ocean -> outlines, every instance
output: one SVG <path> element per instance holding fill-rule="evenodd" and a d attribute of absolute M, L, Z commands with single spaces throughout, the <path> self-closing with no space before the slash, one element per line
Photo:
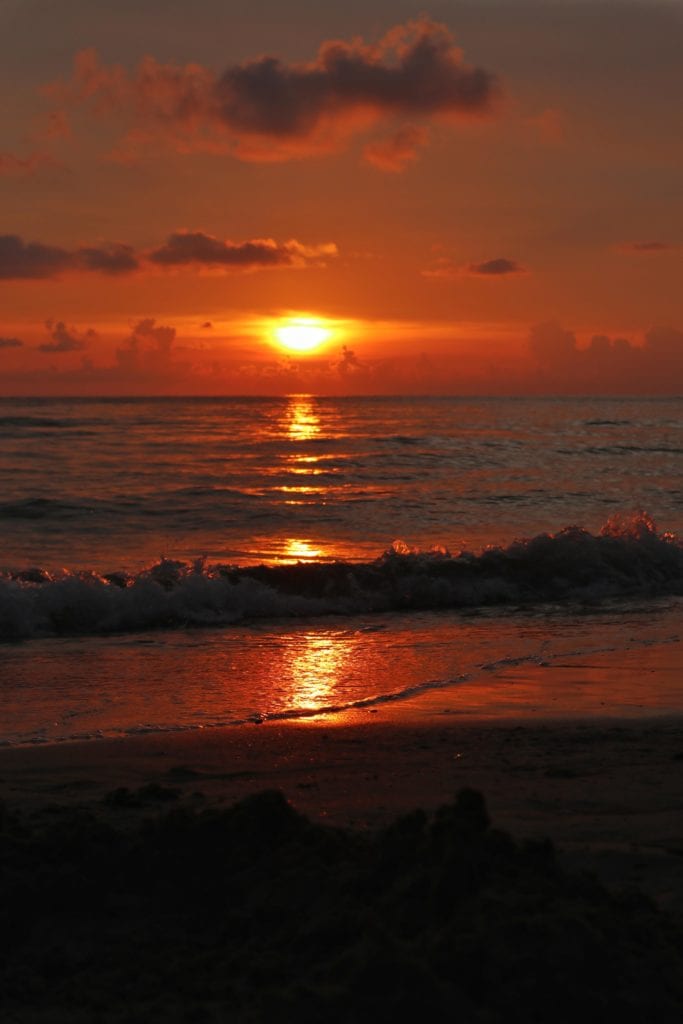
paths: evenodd
<path fill-rule="evenodd" d="M 39 743 L 220 726 L 269 719 L 336 722 L 345 715 L 385 715 L 396 708 L 424 714 L 666 714 L 683 708 L 683 683 L 652 686 L 658 663 L 679 640 L 683 569 L 683 399 L 571 398 L 327 398 L 296 394 L 285 398 L 0 399 L 0 744 Z M 640 658 L 644 677 L 638 694 L 596 668 L 590 685 L 557 691 L 549 684 L 525 685 L 525 669 L 590 664 L 607 653 L 614 666 Z"/>

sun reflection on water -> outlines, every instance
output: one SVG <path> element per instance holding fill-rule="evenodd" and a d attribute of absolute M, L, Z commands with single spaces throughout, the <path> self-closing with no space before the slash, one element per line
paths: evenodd
<path fill-rule="evenodd" d="M 304 561 L 317 561 L 324 558 L 326 554 L 324 548 L 305 539 L 297 538 L 285 538 L 283 551 L 282 560 L 295 562 Z"/>
<path fill-rule="evenodd" d="M 308 395 L 291 395 L 288 399 L 284 420 L 284 426 L 289 439 L 297 441 L 306 441 L 319 437 L 321 430 L 319 417 L 315 411 L 312 397 Z"/>
<path fill-rule="evenodd" d="M 355 646 L 347 643 L 336 633 L 310 632 L 301 635 L 291 657 L 287 682 L 290 687 L 287 697 L 290 708 L 294 711 L 308 711 L 333 707 L 342 701 L 341 694 L 344 678 L 351 670 Z"/>

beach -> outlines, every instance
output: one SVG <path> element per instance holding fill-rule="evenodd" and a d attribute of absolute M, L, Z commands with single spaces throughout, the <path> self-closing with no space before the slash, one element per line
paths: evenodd
<path fill-rule="evenodd" d="M 342 721 L 323 718 L 0 750 L 0 841 L 4 870 L 3 999 L 7 1024 L 167 1024 L 326 1020 L 341 1024 L 425 1011 L 433 1021 L 497 1022 L 597 1020 L 610 1007 L 623 1021 L 673 1024 L 680 1010 L 683 949 L 683 716 L 575 718 L 422 715 L 395 708 L 385 716 L 357 710 Z"/>
<path fill-rule="evenodd" d="M 557 676 L 564 677 L 565 705 L 552 711 L 527 700 L 516 713 L 498 708 L 487 714 L 471 706 L 461 713 L 440 713 L 433 703 L 408 702 L 384 706 L 380 712 L 361 710 L 309 719 L 253 723 L 235 727 L 146 734 L 114 739 L 0 749 L 1 793 L 8 807 L 45 819 L 67 809 L 86 808 L 120 825 L 181 804 L 196 809 L 227 806 L 261 790 L 280 789 L 295 808 L 321 823 L 374 830 L 419 807 L 431 812 L 465 786 L 484 793 L 494 823 L 520 839 L 553 839 L 567 865 L 596 872 L 606 884 L 619 887 L 639 886 L 662 906 L 683 918 L 683 716 L 670 713 L 613 714 L 603 701 L 602 714 L 574 712 L 567 706 L 569 686 L 589 689 L 598 671 L 604 692 L 608 692 L 611 655 L 601 655 L 589 667 L 576 662 L 557 669 L 528 665 L 515 669 L 517 687 L 537 696 L 543 686 L 561 694 Z M 647 681 L 654 692 L 679 671 L 679 645 L 670 645 Z M 636 657 L 611 669 L 623 693 L 643 686 Z M 111 795 L 122 789 L 130 791 L 116 799 Z"/>

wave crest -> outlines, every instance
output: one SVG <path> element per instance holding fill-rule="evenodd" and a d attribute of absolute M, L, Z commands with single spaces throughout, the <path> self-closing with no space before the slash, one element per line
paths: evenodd
<path fill-rule="evenodd" d="M 363 563 L 321 562 L 243 567 L 165 560 L 137 574 L 30 570 L 0 574 L 0 639 L 10 640 L 53 635 L 103 634 L 175 627 L 225 625 L 248 619 L 418 609 L 455 608 L 549 602 L 595 602 L 606 598 L 683 594 L 683 547 L 675 534 L 659 531 L 649 514 L 642 512 L 632 516 L 613 516 L 597 535 L 577 526 L 473 553 L 465 550 L 453 556 L 443 547 L 424 552 L 398 541 L 376 560 Z"/>

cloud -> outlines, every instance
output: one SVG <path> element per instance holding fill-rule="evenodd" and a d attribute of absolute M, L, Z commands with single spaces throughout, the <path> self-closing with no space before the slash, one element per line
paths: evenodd
<path fill-rule="evenodd" d="M 176 329 L 166 325 L 157 325 L 154 318 L 145 318 L 137 323 L 124 343 L 116 352 L 116 362 L 119 370 L 139 374 L 159 369 L 166 370 L 173 359 L 173 346 L 176 336 Z"/>
<path fill-rule="evenodd" d="M 47 353 L 66 353 L 85 350 L 90 342 L 98 338 L 97 332 L 91 329 L 81 333 L 74 328 L 68 328 L 64 322 L 49 320 L 44 323 L 53 341 L 37 346 L 39 351 Z"/>
<path fill-rule="evenodd" d="M 677 247 L 668 242 L 651 240 L 649 241 L 635 241 L 622 243 L 617 247 L 619 251 L 626 253 L 643 253 L 647 254 L 663 252 L 672 250 Z"/>
<path fill-rule="evenodd" d="M 47 164 L 52 164 L 55 162 L 47 154 L 35 152 L 24 158 L 18 157 L 10 152 L 0 152 L 0 175 L 14 176 L 19 177 L 30 176 L 35 173 L 38 168 Z"/>
<path fill-rule="evenodd" d="M 0 279 L 42 279 L 55 277 L 66 271 L 73 270 L 94 271 L 113 275 L 129 272 L 138 268 L 138 262 L 131 247 L 118 243 L 107 243 L 98 247 L 85 247 L 72 251 L 38 242 L 26 242 L 18 235 L 0 235 Z"/>
<path fill-rule="evenodd" d="M 226 271 L 246 271 L 275 268 L 323 266 L 338 253 L 335 243 L 307 245 L 295 240 L 280 243 L 268 238 L 235 242 L 220 239 L 202 232 L 177 231 L 169 235 L 165 243 L 145 256 L 136 252 L 132 246 L 120 242 L 81 247 L 75 250 L 34 242 L 26 242 L 17 235 L 0 235 L 0 280 L 43 279 L 55 278 L 66 272 L 93 272 L 111 276 L 125 275 L 141 270 L 146 262 L 154 266 L 171 268 L 181 266 L 220 268 Z"/>
<path fill-rule="evenodd" d="M 419 148 L 427 144 L 429 134 L 427 129 L 421 126 L 407 125 L 389 137 L 366 145 L 363 151 L 364 159 L 377 169 L 392 173 L 399 173 L 410 163 L 417 159 Z"/>
<path fill-rule="evenodd" d="M 451 279 L 459 276 L 462 272 L 462 268 L 457 265 L 453 260 L 447 257 L 438 257 L 426 268 L 421 271 L 422 276 L 430 278 L 440 279 Z"/>
<path fill-rule="evenodd" d="M 29 279 L 53 277 L 72 266 L 73 256 L 64 249 L 35 242 L 25 242 L 17 235 L 1 235 L 0 240 L 0 279 Z"/>
<path fill-rule="evenodd" d="M 342 353 L 341 358 L 336 365 L 337 372 L 344 378 L 358 370 L 363 366 L 353 350 L 344 345 L 342 348 Z"/>
<path fill-rule="evenodd" d="M 525 269 L 521 265 L 514 261 L 506 258 L 497 258 L 475 264 L 470 264 L 467 271 L 471 274 L 481 276 L 503 276 L 513 274 L 525 273 Z"/>
<path fill-rule="evenodd" d="M 313 61 L 288 64 L 269 54 L 230 66 L 220 75 L 196 63 L 178 67 L 146 57 L 132 74 L 120 65 L 102 65 L 95 50 L 82 51 L 76 58 L 71 79 L 50 84 L 44 91 L 62 107 L 83 107 L 100 118 L 124 114 L 131 122 L 130 144 L 161 135 L 182 151 L 224 145 L 238 158 L 246 160 L 279 160 L 333 151 L 351 136 L 379 123 L 480 116 L 490 113 L 499 89 L 498 77 L 484 69 L 467 65 L 448 27 L 423 17 L 392 28 L 376 45 L 360 41 L 326 40 Z"/>
<path fill-rule="evenodd" d="M 423 276 L 431 278 L 453 279 L 462 276 L 479 276 L 491 278 L 513 275 L 519 275 L 529 273 L 524 267 L 515 261 L 505 258 L 497 258 L 479 263 L 475 263 L 463 266 L 457 264 L 451 259 L 447 257 L 439 257 L 421 272 Z"/>
<path fill-rule="evenodd" d="M 249 270 L 279 267 L 299 267 L 314 264 L 320 265 L 337 254 L 337 246 L 331 243 L 307 247 L 295 240 L 280 244 L 271 239 L 256 239 L 238 243 L 220 239 L 202 232 L 175 232 L 170 235 L 164 245 L 148 254 L 149 261 L 159 265 L 169 267 L 192 264 L 210 267 L 220 267 L 227 270 Z"/>
<path fill-rule="evenodd" d="M 8 338 L 0 337 L 0 349 L 15 348 L 24 346 L 22 341 L 16 338 Z"/>
<path fill-rule="evenodd" d="M 122 243 L 109 243 L 101 247 L 82 247 L 74 255 L 74 259 L 78 268 L 90 271 L 94 271 L 114 275 L 129 273 L 139 268 L 139 262 L 132 247 Z"/>
<path fill-rule="evenodd" d="M 581 348 L 574 333 L 551 321 L 531 327 L 528 340 L 529 350 L 536 365 L 543 388 L 564 393 L 664 394 L 679 393 L 683 385 L 683 331 L 670 326 L 655 327 L 646 332 L 641 344 L 635 344 L 625 337 L 595 334 Z"/>

